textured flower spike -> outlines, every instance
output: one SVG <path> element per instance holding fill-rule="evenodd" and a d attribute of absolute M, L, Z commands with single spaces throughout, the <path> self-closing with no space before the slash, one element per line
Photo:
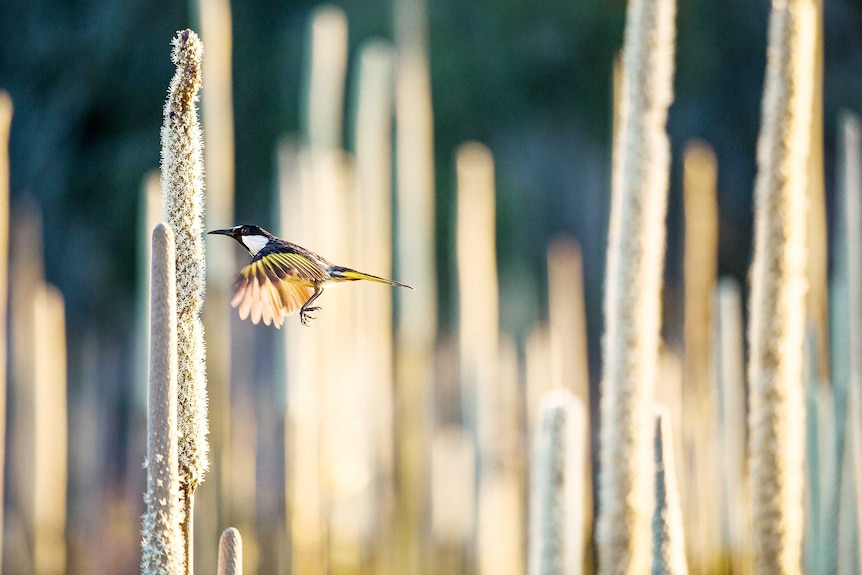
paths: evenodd
<path fill-rule="evenodd" d="M 5 475 L 6 406 L 7 374 L 9 334 L 7 325 L 9 298 L 9 193 L 9 139 L 13 110 L 12 100 L 7 92 L 0 90 L 0 478 Z M 0 481 L 0 515 L 4 510 L 3 485 Z M 3 528 L 0 524 L 0 564 L 2 564 Z"/>
<path fill-rule="evenodd" d="M 220 538 L 219 545 L 217 575 L 242 575 L 242 539 L 240 533 L 236 528 L 231 527 L 224 530 Z"/>
<path fill-rule="evenodd" d="M 670 152 L 665 126 L 672 97 L 675 38 L 675 0 L 629 0 L 624 38 L 619 127 L 614 141 L 612 190 L 605 293 L 604 379 L 601 403 L 599 509 L 596 536 L 600 574 L 642 574 L 650 571 L 651 545 L 650 522 L 654 504 L 652 466 L 653 404 L 657 373 L 661 322 L 661 293 L 666 234 L 665 230 Z"/>
<path fill-rule="evenodd" d="M 182 30 L 173 39 L 172 61 L 176 64 L 176 71 L 169 88 L 161 134 L 161 180 L 164 197 L 165 218 L 175 234 L 176 258 L 178 387 L 179 471 L 184 510 L 183 536 L 186 548 L 186 573 L 192 573 L 192 512 L 194 491 L 201 482 L 208 467 L 208 434 L 204 334 L 200 315 L 204 297 L 205 267 L 203 233 L 204 182 L 203 178 L 202 137 L 196 105 L 201 84 L 201 60 L 203 48 L 196 34 L 190 30 Z"/>
<path fill-rule="evenodd" d="M 653 538 L 653 548 L 652 571 L 653 575 L 688 575 L 688 569 L 686 561 L 681 507 L 677 484 L 676 468 L 673 450 L 673 441 L 669 415 L 665 408 L 657 406 L 655 412 L 654 450 L 655 472 L 655 490 L 656 498 L 652 524 Z"/>
<path fill-rule="evenodd" d="M 769 29 L 767 66 L 762 105 L 762 122 L 758 145 L 758 172 L 755 187 L 755 225 L 754 258 L 751 270 L 751 312 L 748 326 L 750 411 L 749 458 L 753 520 L 752 546 L 758 573 L 801 574 L 801 551 L 803 532 L 803 488 L 806 417 L 803 395 L 803 366 L 806 311 L 806 187 L 814 62 L 814 6 L 810 0 L 774 0 Z"/>
<path fill-rule="evenodd" d="M 196 34 L 188 29 L 178 33 L 173 42 L 172 61 L 177 65 L 164 111 L 164 122 L 161 133 L 162 143 L 161 181 L 164 195 L 165 217 L 175 235 L 178 326 L 178 382 L 180 443 L 179 454 L 180 476 L 186 492 L 193 492 L 202 479 L 208 465 L 205 354 L 200 313 L 203 301 L 205 273 L 203 233 L 203 186 L 202 136 L 196 106 L 201 81 L 200 77 L 202 46 Z"/>
<path fill-rule="evenodd" d="M 584 474 L 585 451 L 587 447 L 586 415 L 583 404 L 567 389 L 560 388 L 548 392 L 543 396 L 532 449 L 528 575 L 552 575 L 560 573 L 578 573 L 582 571 L 583 558 Z"/>
<path fill-rule="evenodd" d="M 149 575 L 167 575 L 181 572 L 184 562 L 182 539 L 180 532 L 181 514 L 177 451 L 177 389 L 176 376 L 177 356 L 176 352 L 177 330 L 174 237 L 169 227 L 160 223 L 152 233 L 152 250 L 149 381 L 148 386 L 147 443 L 147 491 L 144 498 L 147 509 L 142 519 L 142 546 L 141 573 Z"/>

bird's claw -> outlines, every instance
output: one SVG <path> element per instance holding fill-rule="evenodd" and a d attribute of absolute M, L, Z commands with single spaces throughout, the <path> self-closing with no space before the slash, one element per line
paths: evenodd
<path fill-rule="evenodd" d="M 312 316 L 311 313 L 320 310 L 319 305 L 314 307 L 300 309 L 300 319 L 303 326 L 309 326 L 309 321 L 316 318 L 316 316 Z"/>

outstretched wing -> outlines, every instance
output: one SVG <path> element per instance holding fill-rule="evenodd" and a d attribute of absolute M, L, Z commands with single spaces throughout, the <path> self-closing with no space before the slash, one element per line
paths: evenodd
<path fill-rule="evenodd" d="M 274 324 L 276 328 L 280 328 L 286 316 L 295 312 L 314 294 L 315 283 L 327 279 L 329 275 L 299 253 L 274 251 L 264 249 L 245 267 L 241 270 L 234 284 L 234 294 L 230 304 L 237 308 L 241 319 L 251 318 L 252 323 L 257 324 L 262 320 L 266 325 Z"/>

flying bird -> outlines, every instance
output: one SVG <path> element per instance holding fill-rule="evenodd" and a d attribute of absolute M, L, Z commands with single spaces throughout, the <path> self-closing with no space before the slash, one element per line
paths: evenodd
<path fill-rule="evenodd" d="M 207 233 L 230 236 L 247 249 L 252 258 L 251 262 L 242 269 L 235 280 L 231 306 L 237 308 L 241 319 L 251 318 L 252 323 L 257 324 L 262 320 L 266 324 L 280 328 L 286 316 L 298 311 L 302 325 L 308 326 L 313 312 L 320 311 L 320 307 L 311 305 L 327 288 L 337 283 L 361 280 L 367 280 L 410 289 L 414 288 L 404 284 L 333 264 L 322 257 L 300 246 L 278 238 L 260 227 L 253 225 L 238 225 L 228 229 L 213 230 Z"/>

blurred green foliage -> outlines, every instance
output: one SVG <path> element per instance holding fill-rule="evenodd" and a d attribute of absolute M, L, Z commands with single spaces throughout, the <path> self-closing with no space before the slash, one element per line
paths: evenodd
<path fill-rule="evenodd" d="M 451 325 L 454 309 L 453 151 L 467 139 L 478 139 L 492 148 L 497 166 L 499 251 L 504 329 L 521 330 L 543 313 L 545 247 L 560 231 L 575 235 L 584 246 L 590 335 L 601 334 L 601 296 L 610 171 L 611 65 L 621 40 L 625 9 L 624 0 L 553 0 L 537 4 L 520 0 L 437 0 L 429 3 L 429 34 L 437 161 L 439 274 L 443 325 Z M 143 174 L 158 165 L 161 110 L 170 75 L 169 42 L 175 30 L 195 24 L 190 6 L 164 0 L 117 2 L 110 0 L 6 0 L 0 4 L 0 85 L 11 93 L 15 106 L 11 145 L 12 199 L 28 194 L 38 198 L 44 209 L 47 277 L 61 288 L 67 300 L 70 330 L 94 330 L 121 343 L 130 340 L 136 267 L 134 251 L 139 188 Z M 676 93 L 668 124 L 675 160 L 688 138 L 699 137 L 714 145 L 719 162 L 720 273 L 746 274 L 750 254 L 751 198 L 765 56 L 767 2 L 685 0 L 679 4 Z M 307 17 L 317 2 L 236 1 L 233 6 L 237 221 L 271 224 L 275 143 L 298 128 Z M 859 108 L 862 90 L 862 8 L 857 0 L 826 0 L 825 105 L 827 192 L 831 199 L 834 122 L 839 107 Z M 350 24 L 351 67 L 359 45 L 372 36 L 392 37 L 392 6 L 389 1 L 340 2 Z M 672 295 L 680 267 L 679 166 L 675 163 L 669 214 L 668 292 Z M 348 114 L 355 85 L 347 79 Z"/>

